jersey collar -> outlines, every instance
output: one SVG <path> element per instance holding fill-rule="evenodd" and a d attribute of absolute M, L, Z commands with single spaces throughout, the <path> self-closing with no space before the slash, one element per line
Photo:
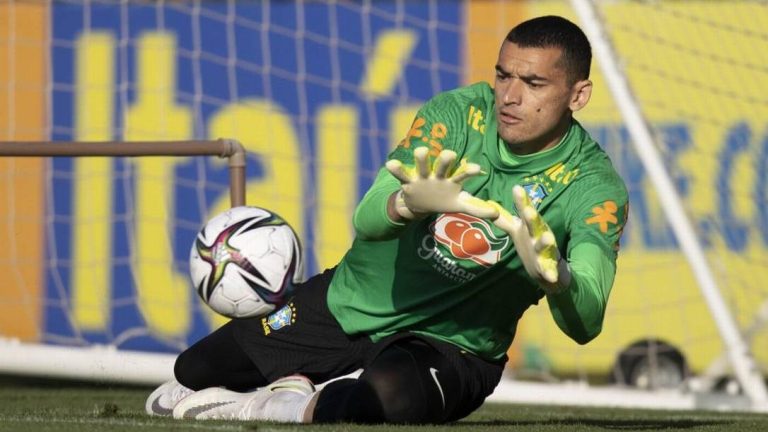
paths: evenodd
<path fill-rule="evenodd" d="M 524 171 L 529 172 L 543 171 L 558 162 L 567 159 L 572 153 L 577 152 L 585 132 L 579 123 L 574 118 L 566 134 L 557 145 L 544 151 L 527 155 L 516 155 L 508 151 L 505 144 L 498 135 L 497 125 L 495 116 L 493 116 L 487 127 L 484 145 L 486 153 L 492 165 L 503 171 L 514 172 Z M 502 151 L 507 153 L 502 155 Z"/>

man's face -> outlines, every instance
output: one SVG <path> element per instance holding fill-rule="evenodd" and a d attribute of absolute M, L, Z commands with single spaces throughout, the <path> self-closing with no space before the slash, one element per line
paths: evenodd
<path fill-rule="evenodd" d="M 562 52 L 559 48 L 522 48 L 513 43 L 505 41 L 502 46 L 496 67 L 495 92 L 495 108 L 498 126 L 498 133 L 514 153 L 525 154 L 536 152 L 556 145 L 569 127 L 571 112 L 584 106 L 578 103 L 580 88 L 590 81 L 581 81 L 571 85 L 563 66 L 558 63 Z"/>

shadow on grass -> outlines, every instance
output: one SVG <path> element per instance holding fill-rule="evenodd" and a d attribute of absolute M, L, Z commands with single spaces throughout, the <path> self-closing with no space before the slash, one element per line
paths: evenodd
<path fill-rule="evenodd" d="M 731 421 L 703 420 L 681 419 L 614 420 L 608 419 L 553 419 L 549 420 L 528 420 L 512 421 L 502 420 L 480 421 L 464 421 L 453 424 L 456 426 L 473 426 L 482 427 L 505 426 L 586 426 L 597 427 L 608 430 L 663 430 L 688 429 L 706 426 L 719 426 L 735 424 Z"/>

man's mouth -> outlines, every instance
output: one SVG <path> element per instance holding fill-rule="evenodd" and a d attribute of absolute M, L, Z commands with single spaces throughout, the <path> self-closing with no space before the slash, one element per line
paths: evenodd
<path fill-rule="evenodd" d="M 499 114 L 498 118 L 500 122 L 509 125 L 513 125 L 518 124 L 522 122 L 522 118 L 518 116 L 508 112 L 501 111 Z"/>

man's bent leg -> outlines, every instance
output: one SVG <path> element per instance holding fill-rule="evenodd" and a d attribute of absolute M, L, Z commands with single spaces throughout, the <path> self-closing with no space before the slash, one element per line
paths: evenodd
<path fill-rule="evenodd" d="M 466 403 L 462 393 L 461 377 L 448 358 L 424 341 L 416 338 L 399 340 L 385 348 L 366 368 L 358 380 L 346 379 L 330 383 L 320 392 L 313 414 L 313 422 L 400 423 L 442 423 L 454 417 L 454 413 Z"/>
<path fill-rule="evenodd" d="M 459 401 L 459 376 L 446 357 L 422 340 L 413 338 L 396 342 L 384 348 L 365 370 L 358 379 L 342 379 L 329 383 L 317 395 L 307 378 L 293 376 L 280 379 L 268 386 L 249 393 L 239 393 L 223 389 L 215 388 L 200 391 L 182 400 L 175 408 L 173 414 L 175 418 L 257 420 L 269 420 L 283 422 L 309 422 L 406 423 L 441 423 L 448 419 Z M 316 403 L 311 418 L 305 414 Z"/>
<path fill-rule="evenodd" d="M 175 377 L 183 385 L 194 390 L 199 390 L 210 387 L 224 387 L 237 391 L 244 391 L 267 385 L 269 383 L 237 342 L 233 334 L 231 323 L 227 323 L 209 335 L 199 341 L 178 356 L 174 368 Z"/>

